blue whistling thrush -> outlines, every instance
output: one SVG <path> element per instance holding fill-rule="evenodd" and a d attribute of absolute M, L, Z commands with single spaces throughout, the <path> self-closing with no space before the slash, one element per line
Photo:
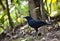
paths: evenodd
<path fill-rule="evenodd" d="M 43 21 L 39 20 L 35 20 L 30 16 L 25 16 L 27 17 L 23 17 L 26 18 L 29 25 L 30 26 L 36 30 L 36 32 L 38 32 L 38 28 L 45 25 L 51 25 Z"/>

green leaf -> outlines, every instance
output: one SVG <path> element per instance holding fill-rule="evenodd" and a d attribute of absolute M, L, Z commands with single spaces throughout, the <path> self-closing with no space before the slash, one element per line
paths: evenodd
<path fill-rule="evenodd" d="M 3 28 L 0 28 L 0 33 L 1 35 L 4 31 Z"/>
<path fill-rule="evenodd" d="M 57 11 L 53 11 L 50 15 L 52 17 L 54 17 L 58 15 L 58 12 Z"/>

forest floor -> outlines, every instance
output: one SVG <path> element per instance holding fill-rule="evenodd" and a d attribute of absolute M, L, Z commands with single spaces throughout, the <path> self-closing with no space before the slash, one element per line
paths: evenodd
<path fill-rule="evenodd" d="M 30 28 L 30 30 L 27 28 L 20 31 L 18 31 L 20 32 L 12 36 L 7 37 L 9 38 L 5 37 L 7 38 L 1 40 L 0 38 L 0 41 L 60 41 L 60 27 L 56 25 L 53 26 L 44 26 L 39 28 L 38 30 L 38 34 L 34 31 L 36 30 L 31 30 Z M 28 30 L 27 31 L 27 29 L 28 29 Z M 40 33 L 41 33 L 41 34 L 40 35 Z"/>
<path fill-rule="evenodd" d="M 56 24 L 55 26 L 46 26 L 40 27 L 38 33 L 41 33 L 41 35 L 37 35 L 36 32 L 32 31 L 33 32 L 29 32 L 27 33 L 26 31 L 25 35 L 20 38 L 13 40 L 14 41 L 60 41 L 60 26 L 59 28 Z"/>

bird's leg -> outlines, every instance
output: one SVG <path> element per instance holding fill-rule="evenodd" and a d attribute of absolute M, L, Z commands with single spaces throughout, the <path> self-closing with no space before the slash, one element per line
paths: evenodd
<path fill-rule="evenodd" d="M 37 41 L 38 39 L 38 28 L 35 28 L 36 32 L 36 37 L 35 37 Z"/>
<path fill-rule="evenodd" d="M 36 32 L 37 35 L 38 33 L 38 28 L 35 28 Z"/>
<path fill-rule="evenodd" d="M 38 28 L 35 28 L 36 32 L 37 37 L 38 35 Z"/>

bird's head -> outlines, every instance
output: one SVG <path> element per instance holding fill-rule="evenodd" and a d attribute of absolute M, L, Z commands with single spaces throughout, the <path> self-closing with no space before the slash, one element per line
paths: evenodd
<path fill-rule="evenodd" d="M 23 17 L 26 18 L 28 21 L 32 19 L 32 17 L 30 16 L 25 16 L 27 17 Z"/>

